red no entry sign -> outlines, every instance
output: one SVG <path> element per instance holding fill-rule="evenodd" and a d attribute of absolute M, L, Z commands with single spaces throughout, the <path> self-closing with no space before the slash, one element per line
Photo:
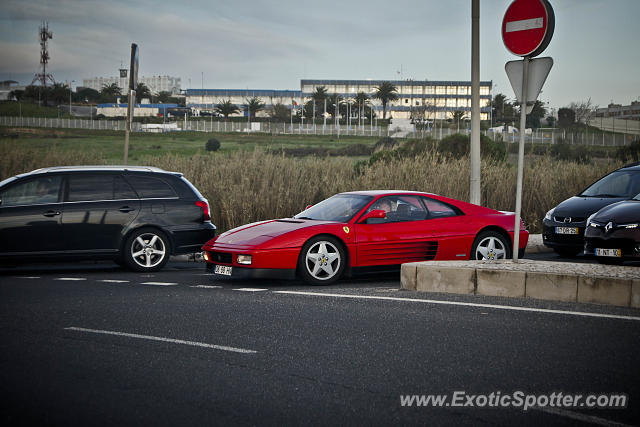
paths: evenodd
<path fill-rule="evenodd" d="M 554 14 L 553 9 L 547 0 L 515 0 L 508 8 L 504 16 L 502 24 L 502 35 L 505 46 L 509 51 L 515 55 L 526 57 L 533 57 L 538 55 L 546 48 L 550 41 L 554 31 Z"/>

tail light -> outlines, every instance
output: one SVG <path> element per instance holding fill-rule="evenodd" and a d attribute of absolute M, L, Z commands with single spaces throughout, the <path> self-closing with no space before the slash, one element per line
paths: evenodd
<path fill-rule="evenodd" d="M 211 220 L 209 206 L 207 202 L 208 201 L 196 201 L 195 204 L 201 208 L 202 208 L 203 212 L 203 221 L 209 221 Z"/>

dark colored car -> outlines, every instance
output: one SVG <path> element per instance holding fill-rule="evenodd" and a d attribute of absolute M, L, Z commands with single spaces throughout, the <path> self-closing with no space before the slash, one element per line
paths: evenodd
<path fill-rule="evenodd" d="M 631 199 L 640 193 L 640 163 L 635 163 L 613 171 L 592 184 L 579 194 L 564 201 L 554 208 L 547 212 L 543 221 L 543 243 L 558 253 L 564 256 L 574 256 L 583 251 L 585 230 L 587 218 L 604 207 L 621 201 Z"/>
<path fill-rule="evenodd" d="M 585 232 L 584 255 L 594 255 L 602 263 L 619 263 L 625 260 L 640 260 L 640 194 L 633 199 L 613 204 L 600 210 L 588 218 Z"/>
<path fill-rule="evenodd" d="M 204 243 L 215 236 L 216 227 L 211 223 L 208 202 L 182 174 L 151 167 L 102 166 L 82 166 L 78 167 L 54 167 L 37 170 L 0 181 L 0 262 L 11 264 L 64 258 L 77 259 L 111 259 L 136 271 L 156 271 L 163 267 L 171 255 L 197 252 Z"/>

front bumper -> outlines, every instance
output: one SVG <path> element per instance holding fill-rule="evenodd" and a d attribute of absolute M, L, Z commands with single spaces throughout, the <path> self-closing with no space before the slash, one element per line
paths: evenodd
<path fill-rule="evenodd" d="M 585 234 L 584 249 L 584 255 L 596 256 L 596 249 L 619 249 L 621 253 L 621 259 L 640 259 L 640 230 L 636 229 L 631 230 L 619 229 L 612 232 L 606 232 L 600 228 L 596 229 L 590 227 Z"/>
<path fill-rule="evenodd" d="M 585 221 L 568 223 L 545 220 L 543 220 L 543 233 L 542 231 L 543 244 L 548 247 L 555 249 L 569 249 L 574 250 L 577 252 L 582 250 L 584 245 Z M 570 227 L 578 229 L 578 234 L 560 234 L 556 232 L 557 227 Z"/>
<path fill-rule="evenodd" d="M 292 280 L 296 279 L 296 269 L 278 269 L 256 268 L 244 267 L 225 265 L 232 268 L 232 275 L 215 274 L 215 266 L 224 264 L 215 264 L 207 261 L 206 265 L 207 271 L 213 275 L 217 279 L 279 279 Z"/>

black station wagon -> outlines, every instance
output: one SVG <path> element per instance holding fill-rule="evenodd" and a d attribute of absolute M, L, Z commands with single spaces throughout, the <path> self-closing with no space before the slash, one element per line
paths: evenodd
<path fill-rule="evenodd" d="M 111 259 L 135 271 L 156 271 L 164 266 L 171 255 L 198 252 L 204 243 L 215 236 L 216 228 L 211 222 L 208 202 L 182 174 L 151 167 L 105 166 L 44 167 L 0 182 L 0 262 L 10 264 L 63 258 L 80 259 Z"/>

